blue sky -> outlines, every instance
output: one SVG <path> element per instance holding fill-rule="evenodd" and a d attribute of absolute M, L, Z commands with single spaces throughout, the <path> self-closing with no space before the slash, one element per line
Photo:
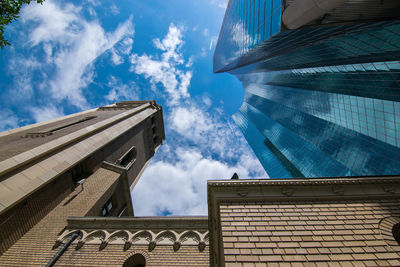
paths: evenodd
<path fill-rule="evenodd" d="M 230 116 L 240 107 L 243 99 L 243 90 L 239 81 L 230 74 L 212 74 L 212 57 L 227 3 L 225 0 L 117 1 L 69 1 L 47 0 L 43 5 L 33 3 L 23 8 L 20 18 L 6 29 L 5 36 L 13 44 L 0 52 L 0 130 L 5 130 L 123 100 L 135 100 L 154 99 L 163 106 L 166 135 L 166 140 L 146 170 L 132 193 L 135 215 L 207 215 L 206 183 L 208 179 L 229 179 L 236 171 L 241 178 L 266 177 L 264 171 Z"/>

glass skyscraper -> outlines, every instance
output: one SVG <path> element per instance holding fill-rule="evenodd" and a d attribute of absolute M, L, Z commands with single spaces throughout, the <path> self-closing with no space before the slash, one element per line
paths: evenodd
<path fill-rule="evenodd" d="M 214 56 L 214 72 L 228 72 L 237 76 L 242 83 L 245 91 L 243 104 L 233 118 L 241 130 L 270 177 L 325 177 L 371 175 L 400 175 L 400 1 L 387 1 L 327 0 L 315 1 L 293 0 L 231 0 L 227 9 Z M 307 6 L 308 2 L 324 2 L 325 6 Z"/>

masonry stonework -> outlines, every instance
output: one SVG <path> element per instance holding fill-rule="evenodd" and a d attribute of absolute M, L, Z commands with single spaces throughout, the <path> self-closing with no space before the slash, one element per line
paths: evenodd
<path fill-rule="evenodd" d="M 330 265 L 345 266 L 363 265 L 378 266 L 400 265 L 400 246 L 389 246 L 381 236 L 380 222 L 386 218 L 400 215 L 400 198 L 395 200 L 365 201 L 290 202 L 249 202 L 245 204 L 231 203 L 224 203 L 220 205 L 221 222 L 225 261 L 227 266 L 241 266 L 245 263 L 254 263 L 275 264 L 284 263 L 299 266 L 326 266 Z"/>
<path fill-rule="evenodd" d="M 315 179 L 297 179 L 289 180 L 285 179 L 230 181 L 209 181 L 209 208 L 211 241 L 210 246 L 212 266 L 400 266 L 400 245 L 395 239 L 392 229 L 400 223 L 400 177 L 389 177 L 361 178 L 349 177 L 347 178 Z"/>

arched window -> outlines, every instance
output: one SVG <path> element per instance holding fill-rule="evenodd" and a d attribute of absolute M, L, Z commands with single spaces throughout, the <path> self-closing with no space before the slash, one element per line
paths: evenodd
<path fill-rule="evenodd" d="M 130 257 L 124 262 L 123 267 L 145 267 L 146 263 L 146 261 L 145 257 L 141 254 L 137 253 Z"/>
<path fill-rule="evenodd" d="M 398 244 L 399 246 L 400 244 L 400 223 L 398 223 L 394 225 L 392 229 L 392 233 L 394 238 Z"/>

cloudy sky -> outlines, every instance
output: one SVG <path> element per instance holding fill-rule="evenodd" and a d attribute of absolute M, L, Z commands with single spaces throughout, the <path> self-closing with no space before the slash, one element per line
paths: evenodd
<path fill-rule="evenodd" d="M 43 5 L 34 3 L 23 8 L 19 19 L 6 29 L 5 36 L 13 44 L 0 52 L 0 131 L 50 119 L 118 101 L 154 99 L 163 106 L 166 132 L 166 139 L 132 193 L 135 215 L 207 215 L 206 181 L 210 179 L 229 179 L 236 171 L 240 178 L 257 178 L 267 176 L 231 118 L 240 106 L 243 98 L 243 91 L 238 79 L 228 74 L 212 74 L 212 57 L 226 6 L 227 0 L 209 0 L 97 1 L 93 0 L 77 1 L 46 0 Z"/>

